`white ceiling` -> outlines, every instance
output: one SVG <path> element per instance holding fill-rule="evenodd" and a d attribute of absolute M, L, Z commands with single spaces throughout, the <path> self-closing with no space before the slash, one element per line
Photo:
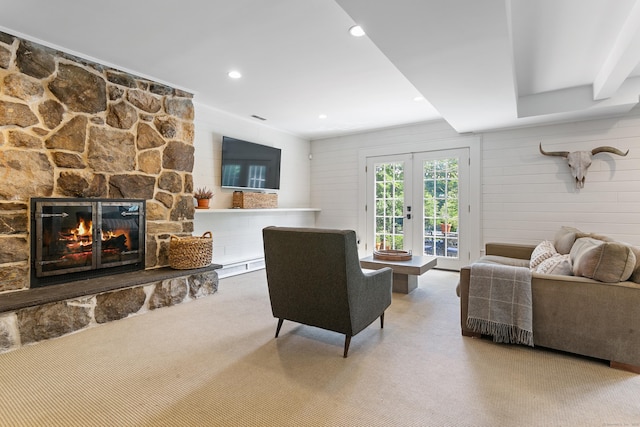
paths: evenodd
<path fill-rule="evenodd" d="M 195 93 L 195 101 L 248 119 L 254 114 L 268 119 L 260 123 L 310 139 L 314 139 L 442 118 L 460 133 L 620 114 L 636 106 L 640 92 L 640 0 L 270 0 L 176 0 L 88 2 L 84 0 L 0 0 L 0 30 Z M 356 22 L 363 26 L 368 36 L 354 39 L 346 30 Z M 241 71 L 244 78 L 232 81 L 226 74 L 231 68 Z M 413 99 L 422 94 L 428 102 Z"/>

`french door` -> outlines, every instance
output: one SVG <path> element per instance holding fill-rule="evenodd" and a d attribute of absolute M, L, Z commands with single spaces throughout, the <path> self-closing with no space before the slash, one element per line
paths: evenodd
<path fill-rule="evenodd" d="M 469 262 L 468 226 L 469 222 L 469 154 L 467 148 L 451 150 L 446 150 L 367 158 L 367 183 L 366 250 L 371 253 L 375 249 L 386 249 L 409 250 L 414 254 L 438 256 L 438 268 L 457 270 Z"/>

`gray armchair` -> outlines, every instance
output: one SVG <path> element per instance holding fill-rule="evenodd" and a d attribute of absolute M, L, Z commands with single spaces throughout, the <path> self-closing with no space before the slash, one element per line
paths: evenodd
<path fill-rule="evenodd" d="M 355 232 L 350 230 L 337 230 L 306 228 L 268 227 L 263 230 L 263 238 L 268 286 L 273 316 L 279 319 L 275 335 L 277 338 L 284 319 L 345 334 L 344 357 L 347 357 L 351 338 L 380 317 L 381 328 L 384 328 L 384 311 L 391 304 L 392 290 L 392 269 L 386 268 L 366 273 L 360 268 Z"/>

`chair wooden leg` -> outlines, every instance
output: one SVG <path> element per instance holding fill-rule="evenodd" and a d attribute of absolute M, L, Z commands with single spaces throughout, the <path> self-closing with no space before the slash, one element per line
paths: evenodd
<path fill-rule="evenodd" d="M 381 329 L 384 328 L 384 317 L 385 313 L 383 312 L 380 317 L 380 325 Z"/>
<path fill-rule="evenodd" d="M 344 350 L 343 357 L 346 358 L 347 358 L 351 337 L 350 335 L 346 335 L 345 338 Z"/>
<path fill-rule="evenodd" d="M 285 319 L 280 318 L 279 320 L 278 318 L 277 330 L 276 328 L 275 338 L 278 338 L 279 333 L 284 320 Z"/>

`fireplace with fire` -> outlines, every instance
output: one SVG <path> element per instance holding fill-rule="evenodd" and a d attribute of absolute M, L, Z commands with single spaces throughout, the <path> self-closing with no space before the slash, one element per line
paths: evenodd
<path fill-rule="evenodd" d="M 145 200 L 129 199 L 69 199 L 33 198 L 31 204 L 31 288 L 40 287 L 94 277 L 144 269 L 145 225 Z"/>

